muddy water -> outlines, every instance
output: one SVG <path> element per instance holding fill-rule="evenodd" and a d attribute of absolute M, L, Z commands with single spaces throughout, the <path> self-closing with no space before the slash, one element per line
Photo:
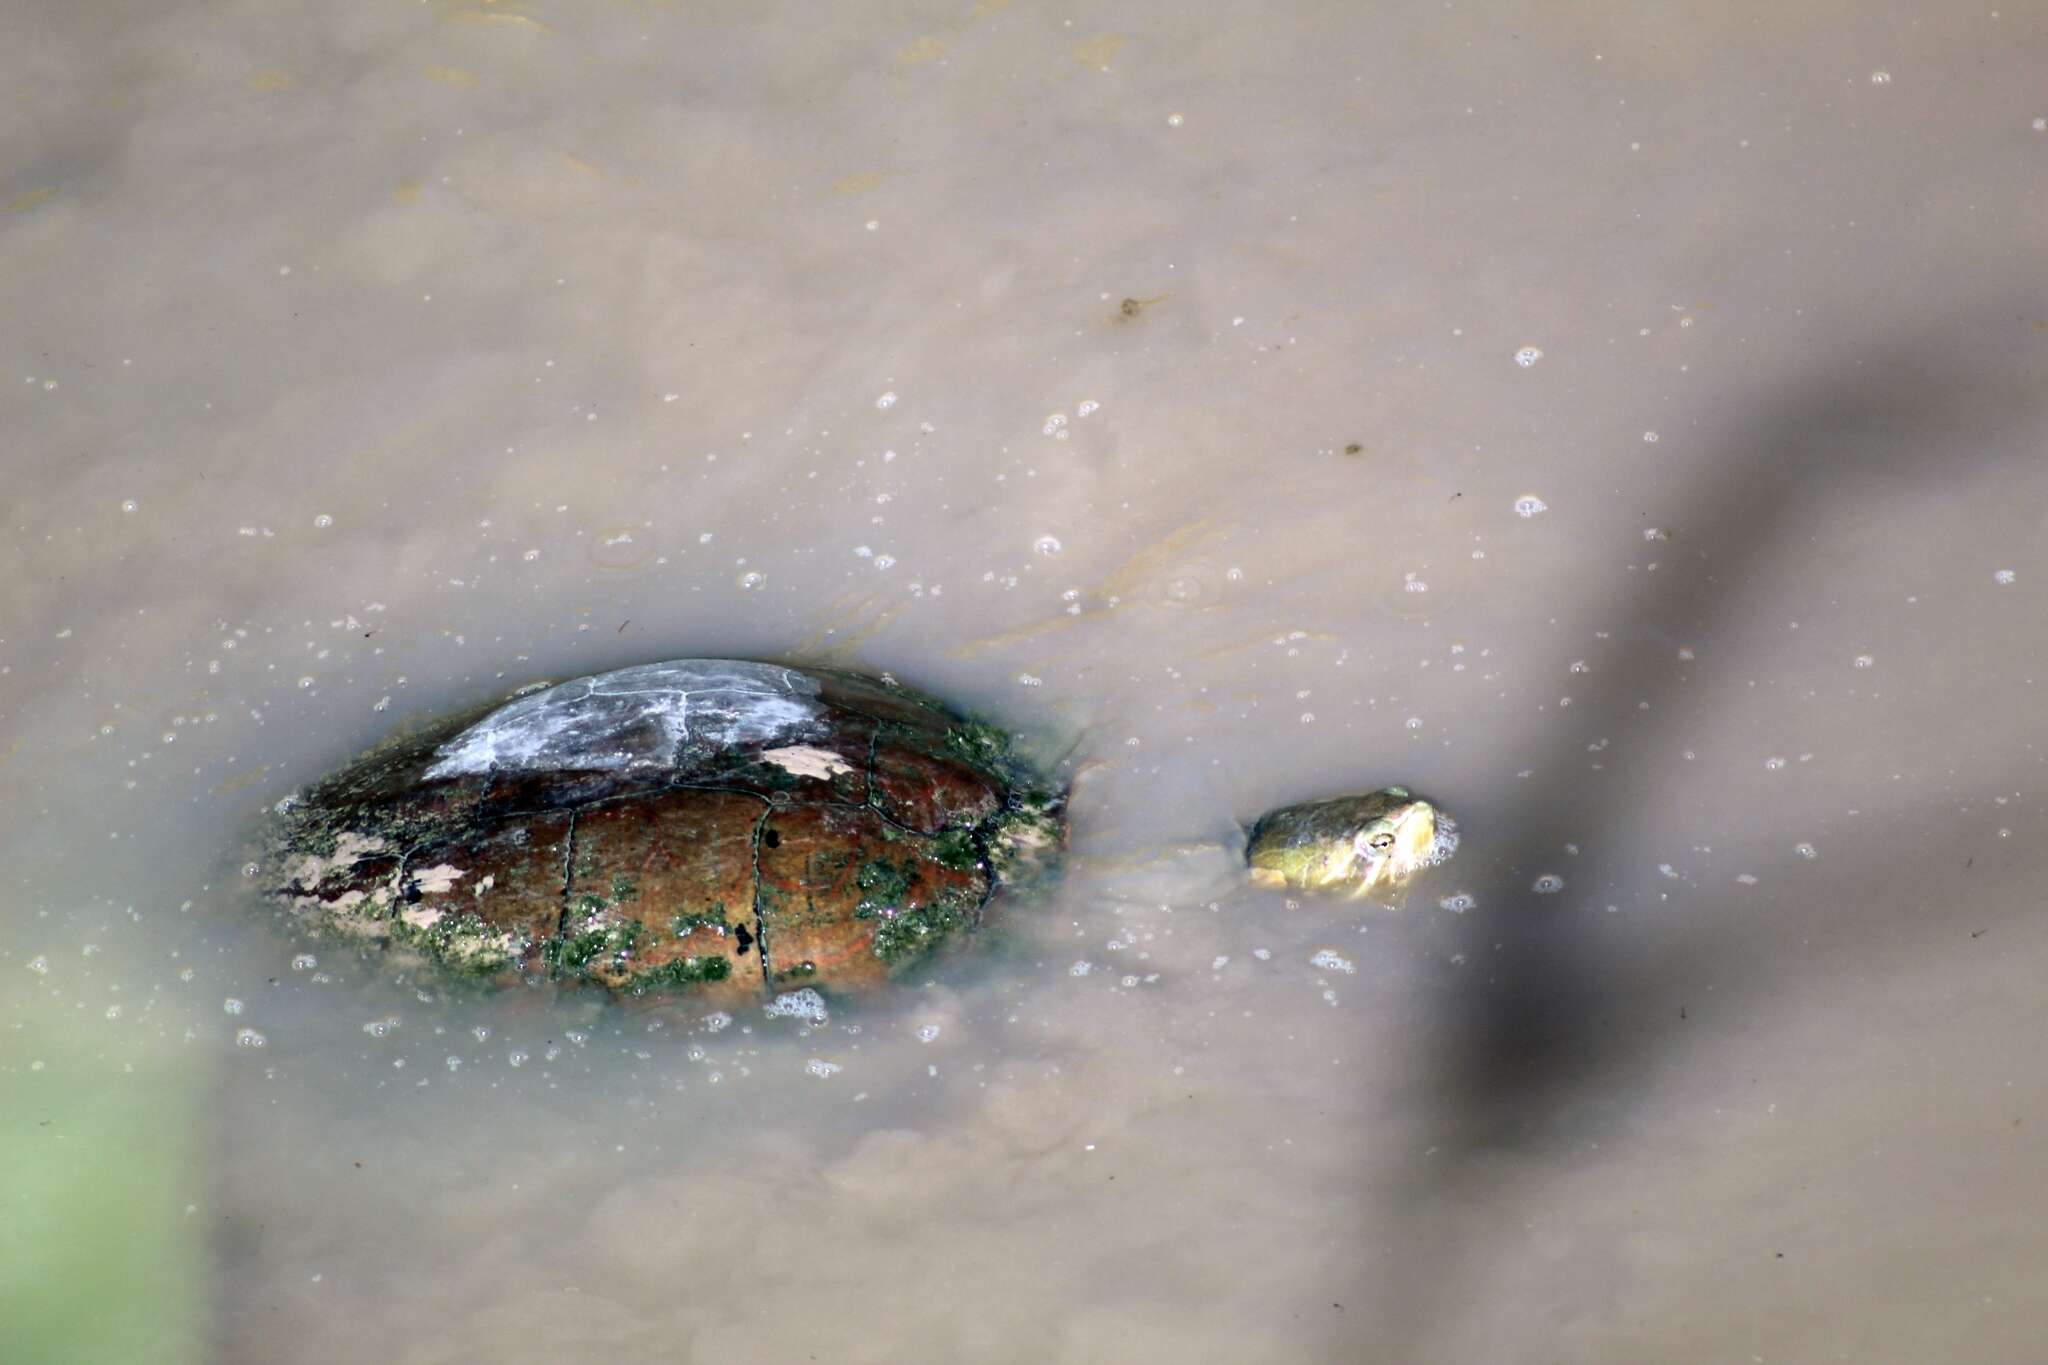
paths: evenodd
<path fill-rule="evenodd" d="M 828 7 L 494 4 L 18 8 L 0 19 L 0 78 L 21 103 L 0 132 L 6 506 L 0 554 L 0 1153 L 0 1356 L 11 1361 L 1638 1361 L 2022 1361 L 2048 1336 L 2041 885 L 2042 440 L 2041 19 L 2026 6 L 1788 5 L 1051 9 L 987 1 Z M 1071 754 L 1076 868 L 1051 903 L 1011 917 L 983 951 L 813 1023 L 460 997 L 252 914 L 236 871 L 259 812 L 400 724 L 531 681 L 692 653 L 885 668 Z M 1282 800 L 1406 780 L 1460 815 L 1465 847 L 1392 914 L 1247 890 L 1231 869 L 1234 824 Z"/>

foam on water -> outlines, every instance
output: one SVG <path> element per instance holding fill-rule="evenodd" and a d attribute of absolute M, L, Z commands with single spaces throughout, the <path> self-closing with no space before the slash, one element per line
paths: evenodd
<path fill-rule="evenodd" d="M 804 988 L 799 990 L 780 994 L 763 1006 L 763 1012 L 770 1017 L 796 1018 L 812 1024 L 824 1024 L 829 1016 L 826 1001 L 816 989 Z"/>

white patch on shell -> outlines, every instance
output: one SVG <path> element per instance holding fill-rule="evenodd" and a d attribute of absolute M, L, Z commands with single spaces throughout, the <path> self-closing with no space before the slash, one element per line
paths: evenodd
<path fill-rule="evenodd" d="M 315 855 L 306 854 L 292 860 L 285 869 L 287 885 L 316 891 L 329 868 L 328 861 Z"/>
<path fill-rule="evenodd" d="M 422 908 L 414 907 L 402 911 L 400 917 L 406 924 L 421 929 L 429 928 L 445 916 L 444 910 L 433 908 Z"/>
<path fill-rule="evenodd" d="M 514 946 L 510 935 L 477 933 L 452 936 L 442 947 L 443 953 L 459 961 L 479 964 L 512 954 Z"/>
<path fill-rule="evenodd" d="M 765 751 L 760 757 L 781 767 L 786 771 L 797 776 L 828 780 L 833 776 L 854 771 L 853 767 L 838 753 L 807 745 L 796 745 Z"/>
<path fill-rule="evenodd" d="M 676 766 L 683 743 L 691 740 L 718 749 L 777 743 L 814 736 L 822 709 L 817 681 L 790 669 L 742 661 L 688 660 L 637 666 L 567 682 L 515 699 L 441 746 L 425 777 L 442 778 L 493 771 L 597 771 Z"/>
<path fill-rule="evenodd" d="M 367 855 L 383 851 L 387 846 L 387 842 L 383 837 L 366 835 L 351 830 L 341 834 L 337 839 L 333 860 L 347 859 L 351 864 Z"/>
<path fill-rule="evenodd" d="M 377 941 L 388 940 L 388 922 L 377 919 L 353 916 L 338 916 L 329 921 L 329 927 L 344 933 Z"/>
<path fill-rule="evenodd" d="M 325 859 L 309 853 L 293 860 L 286 868 L 287 882 L 306 890 L 316 890 L 330 873 L 348 873 L 362 857 L 382 851 L 386 846 L 384 838 L 347 831 L 338 836 L 333 854 Z"/>
<path fill-rule="evenodd" d="M 422 894 L 439 894 L 449 892 L 458 878 L 467 875 L 466 870 L 457 868 L 449 864 L 441 864 L 410 875 L 412 880 Z"/>

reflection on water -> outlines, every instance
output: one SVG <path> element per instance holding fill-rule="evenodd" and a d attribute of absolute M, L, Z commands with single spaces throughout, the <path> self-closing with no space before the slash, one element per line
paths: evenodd
<path fill-rule="evenodd" d="M 2048 1333 L 2033 1281 L 2047 1219 L 2031 1144 L 2048 1117 L 2029 1056 L 2047 953 L 2034 738 L 2040 409 L 2027 158 L 2038 154 L 2031 31 L 1991 12 L 1743 15 L 1593 5 L 1535 26 L 1440 9 L 1068 14 L 990 1 L 942 13 L 854 5 L 821 26 L 731 7 L 414 6 L 303 15 L 47 12 L 6 22 L 0 67 L 27 106 L 1 133 L 9 505 L 0 568 L 0 1134 L 16 1200 L 0 1228 L 0 1359 L 922 1361 L 2020 1360 Z M 262 811 L 387 733 L 531 681 L 686 655 L 831 663 L 894 675 L 1010 725 L 1073 773 L 1074 871 L 1042 904 L 1012 904 L 977 952 L 819 1019 L 467 989 L 293 934 L 248 899 L 240 872 Z M 1443 800 L 1464 842 L 1394 913 L 1252 889 L 1234 861 L 1241 826 L 1272 805 L 1396 782 Z"/>

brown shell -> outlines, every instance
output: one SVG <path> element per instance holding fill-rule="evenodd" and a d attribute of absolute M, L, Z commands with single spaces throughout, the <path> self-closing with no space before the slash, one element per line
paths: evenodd
<path fill-rule="evenodd" d="M 1035 785 L 1009 755 L 1005 737 L 913 691 L 848 673 L 719 660 L 682 660 L 627 669 L 524 692 L 392 740 L 282 807 L 259 872 L 294 917 L 475 975 L 505 981 L 542 976 L 630 992 L 689 987 L 709 999 L 734 1000 L 809 985 L 849 990 L 878 984 L 979 923 L 1001 879 L 1058 847 L 1060 795 Z"/>

